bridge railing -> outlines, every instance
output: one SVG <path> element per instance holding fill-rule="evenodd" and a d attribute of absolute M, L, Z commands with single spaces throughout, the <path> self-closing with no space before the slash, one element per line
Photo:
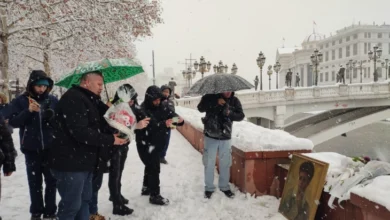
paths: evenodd
<path fill-rule="evenodd" d="M 236 96 L 240 99 L 242 105 L 264 104 L 268 105 L 277 104 L 283 102 L 316 99 L 336 97 L 334 98 L 343 97 L 347 97 L 356 98 L 360 96 L 364 97 L 371 96 L 374 98 L 378 95 L 390 95 L 390 82 L 381 82 L 379 83 L 368 83 L 344 85 L 343 84 L 337 85 L 323 86 L 311 87 L 289 88 L 266 91 L 250 91 L 236 92 Z M 201 98 L 201 96 L 188 98 L 178 99 L 176 101 L 179 106 L 196 109 Z"/>

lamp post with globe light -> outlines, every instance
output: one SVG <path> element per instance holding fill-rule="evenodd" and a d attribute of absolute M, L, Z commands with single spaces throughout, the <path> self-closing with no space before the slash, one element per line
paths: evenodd
<path fill-rule="evenodd" d="M 355 69 L 357 61 L 349 60 L 350 61 L 346 64 L 348 71 L 349 69 L 350 84 L 352 84 L 353 72 L 354 68 Z"/>
<path fill-rule="evenodd" d="M 272 69 L 272 65 L 270 65 L 269 64 L 267 73 L 269 77 L 269 90 L 271 90 L 271 76 L 273 73 Z"/>
<path fill-rule="evenodd" d="M 236 75 L 238 71 L 237 65 L 235 63 L 232 65 L 231 74 Z"/>
<path fill-rule="evenodd" d="M 376 64 L 377 60 L 381 57 L 382 53 L 382 49 L 375 45 L 373 48 L 373 51 L 370 50 L 368 53 L 369 58 L 370 62 L 372 60 L 374 63 L 374 82 L 377 82 L 378 80 L 378 74 L 376 68 Z"/>
<path fill-rule="evenodd" d="M 260 68 L 260 89 L 261 91 L 263 87 L 262 86 L 262 69 L 265 63 L 266 59 L 266 58 L 263 53 L 264 52 L 260 52 L 258 58 L 256 59 L 258 67 Z"/>
<path fill-rule="evenodd" d="M 277 61 L 273 67 L 273 68 L 276 73 L 276 89 L 278 89 L 278 74 L 281 68 L 281 65 L 279 61 Z"/>
<path fill-rule="evenodd" d="M 187 70 L 184 70 L 182 73 L 184 80 L 185 78 L 188 86 L 189 87 L 191 87 L 193 77 L 194 79 L 196 75 L 196 71 L 192 71 L 191 68 L 187 68 Z"/>
<path fill-rule="evenodd" d="M 319 49 L 315 49 L 314 53 L 312 54 L 310 58 L 313 66 L 313 68 L 315 71 L 315 86 L 319 85 L 318 84 L 318 68 L 319 64 L 323 61 L 323 55 L 322 53 L 317 50 Z"/>
<path fill-rule="evenodd" d="M 215 65 L 213 66 L 214 72 L 217 73 L 227 73 L 228 71 L 228 66 L 226 65 L 224 66 L 222 61 L 219 61 L 218 67 L 217 65 Z"/>
<path fill-rule="evenodd" d="M 197 71 L 201 73 L 203 79 L 205 71 L 206 72 L 209 72 L 211 68 L 211 64 L 210 62 L 206 62 L 204 57 L 202 56 L 201 56 L 199 64 L 196 60 L 194 64 L 195 71 Z"/>

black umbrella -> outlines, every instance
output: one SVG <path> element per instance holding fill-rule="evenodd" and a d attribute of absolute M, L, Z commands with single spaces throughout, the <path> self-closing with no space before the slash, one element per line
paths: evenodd
<path fill-rule="evenodd" d="M 215 73 L 202 79 L 198 81 L 192 86 L 188 92 L 190 94 L 202 94 L 200 95 L 209 94 L 216 94 L 224 92 L 232 92 L 242 90 L 250 89 L 254 87 L 253 85 L 243 78 L 237 75 L 222 73 Z"/>

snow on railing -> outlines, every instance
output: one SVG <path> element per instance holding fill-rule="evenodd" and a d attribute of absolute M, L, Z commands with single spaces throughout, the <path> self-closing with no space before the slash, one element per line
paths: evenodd
<path fill-rule="evenodd" d="M 288 88 L 276 90 L 264 91 L 252 91 L 236 92 L 236 95 L 240 100 L 243 106 L 254 104 L 270 104 L 298 100 L 305 100 L 327 98 L 334 97 L 332 98 L 346 97 L 350 96 L 354 98 L 358 96 L 371 96 L 376 99 L 378 94 L 390 94 L 390 82 L 381 82 L 379 83 L 368 83 L 344 85 L 340 84 L 328 86 L 317 86 L 302 88 Z M 196 109 L 201 97 L 184 98 L 176 100 L 178 106 Z"/>

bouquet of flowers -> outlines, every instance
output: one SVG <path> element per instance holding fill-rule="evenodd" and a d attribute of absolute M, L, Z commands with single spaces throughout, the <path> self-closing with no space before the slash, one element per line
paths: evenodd
<path fill-rule="evenodd" d="M 132 140 L 132 138 L 137 121 L 136 122 L 136 117 L 128 103 L 132 100 L 136 100 L 137 94 L 134 89 L 130 84 L 122 84 L 117 90 L 114 98 L 112 102 L 113 104 L 107 111 L 104 116 L 106 120 L 110 126 L 119 130 L 119 138 L 128 139 Z"/>

